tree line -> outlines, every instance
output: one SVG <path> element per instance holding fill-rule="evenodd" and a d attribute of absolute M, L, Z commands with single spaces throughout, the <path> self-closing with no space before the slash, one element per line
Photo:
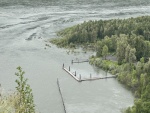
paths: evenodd
<path fill-rule="evenodd" d="M 102 56 L 102 50 L 103 46 L 108 47 L 108 52 L 115 52 L 117 55 L 119 64 L 121 64 L 125 58 L 126 61 L 129 61 L 129 59 L 124 57 L 126 56 L 130 54 L 130 55 L 134 56 L 133 54 L 135 53 L 136 58 L 132 59 L 135 60 L 139 61 L 142 56 L 146 59 L 149 57 L 150 53 L 150 42 L 149 44 L 150 36 L 150 16 L 143 16 L 141 17 L 125 19 L 114 19 L 108 20 L 90 21 L 65 29 L 59 32 L 58 31 L 58 36 L 60 36 L 63 38 L 57 38 L 50 41 L 54 43 L 60 47 L 67 47 L 65 46 L 75 47 L 76 45 L 87 44 L 93 44 L 98 56 Z M 127 49 L 132 49 L 131 51 L 126 49 L 127 46 L 129 47 Z M 126 52 L 128 51 L 129 53 Z"/>

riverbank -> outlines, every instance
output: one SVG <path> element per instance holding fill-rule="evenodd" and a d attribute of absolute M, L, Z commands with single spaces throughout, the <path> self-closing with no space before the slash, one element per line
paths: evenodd
<path fill-rule="evenodd" d="M 148 70 L 146 69 L 141 69 L 142 67 L 147 68 L 149 68 L 146 66 L 150 65 L 150 61 L 144 63 L 143 59 L 135 65 L 133 64 L 125 63 L 121 65 L 117 65 L 114 61 L 107 60 L 103 60 L 99 58 L 90 58 L 90 64 L 91 64 L 100 68 L 104 69 L 105 71 L 109 71 L 111 73 L 115 75 L 117 74 L 117 79 L 123 84 L 129 88 L 134 94 L 136 99 L 133 107 L 129 107 L 126 111 L 125 113 L 141 113 L 137 111 L 140 110 L 138 111 L 144 110 L 146 112 L 148 111 L 149 113 L 149 105 L 150 107 L 149 100 L 149 94 L 150 90 L 148 89 L 150 85 L 149 84 L 150 79 Z M 139 106 L 140 104 L 140 108 Z"/>

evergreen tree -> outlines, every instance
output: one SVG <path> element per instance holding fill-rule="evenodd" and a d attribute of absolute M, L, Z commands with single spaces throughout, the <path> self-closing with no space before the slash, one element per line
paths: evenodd
<path fill-rule="evenodd" d="M 118 60 L 118 64 L 122 64 L 124 59 L 125 59 L 125 56 L 126 48 L 128 44 L 127 40 L 127 36 L 125 35 L 120 35 L 120 37 L 117 41 L 117 50 L 116 51 Z"/>
<path fill-rule="evenodd" d="M 134 48 L 132 49 L 131 47 L 129 54 L 129 63 L 134 63 L 136 60 L 136 55 L 135 57 L 136 49 Z"/>
<path fill-rule="evenodd" d="M 129 44 L 128 45 L 126 48 L 125 53 L 125 61 L 128 62 L 129 62 L 129 56 L 130 50 L 131 48 Z"/>
<path fill-rule="evenodd" d="M 101 57 L 102 55 L 103 43 L 101 41 L 97 41 L 96 46 L 96 51 L 97 51 L 96 55 L 97 57 Z"/>
<path fill-rule="evenodd" d="M 106 61 L 106 57 L 108 53 L 108 47 L 105 45 L 104 47 L 103 45 L 102 54 L 104 57 Z"/>

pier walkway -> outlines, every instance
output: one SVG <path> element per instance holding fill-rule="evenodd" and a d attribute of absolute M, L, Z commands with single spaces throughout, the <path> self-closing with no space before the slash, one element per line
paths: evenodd
<path fill-rule="evenodd" d="M 103 79 L 116 78 L 117 76 L 118 75 L 114 76 L 116 75 L 111 76 L 101 77 L 92 77 L 92 76 L 91 74 L 89 78 L 82 78 L 81 74 L 79 77 L 77 77 L 76 72 L 76 70 L 73 74 L 70 70 L 70 66 L 69 65 L 69 69 L 65 68 L 63 63 L 63 68 L 62 66 L 63 70 L 64 70 L 77 81 L 79 82 L 86 81 L 92 81 L 96 80 Z"/>
<path fill-rule="evenodd" d="M 89 60 L 88 59 L 84 60 L 86 59 L 76 59 L 71 61 L 72 65 L 74 63 L 80 63 L 89 62 Z"/>

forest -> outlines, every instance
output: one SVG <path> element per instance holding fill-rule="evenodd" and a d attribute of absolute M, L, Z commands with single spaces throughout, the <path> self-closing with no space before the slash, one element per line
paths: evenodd
<path fill-rule="evenodd" d="M 75 48 L 82 45 L 87 48 L 95 48 L 93 49 L 96 53 L 96 55 L 90 57 L 90 64 L 98 67 L 110 72 L 115 75 L 118 75 L 117 79 L 122 83 L 132 90 L 135 96 L 134 106 L 128 108 L 125 112 L 128 113 L 150 113 L 150 16 L 142 16 L 140 17 L 124 19 L 116 19 L 106 20 L 92 21 L 84 22 L 75 26 L 65 29 L 57 33 L 60 38 L 53 39 L 49 42 L 56 44 L 59 47 L 64 47 Z"/>

